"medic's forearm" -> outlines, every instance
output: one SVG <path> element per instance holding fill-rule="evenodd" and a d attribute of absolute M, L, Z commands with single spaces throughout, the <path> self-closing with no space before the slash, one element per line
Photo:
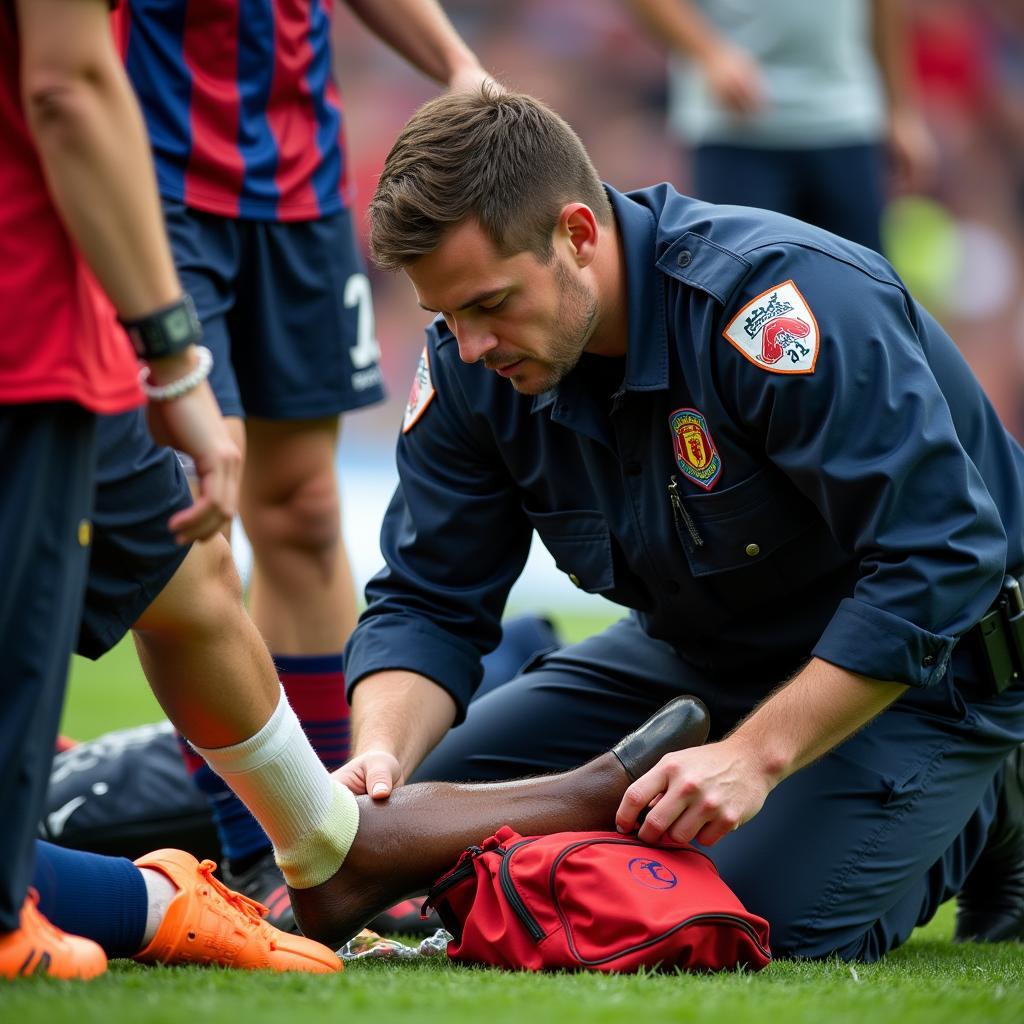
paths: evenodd
<path fill-rule="evenodd" d="M 456 703 L 444 689 L 426 677 L 404 670 L 390 670 L 373 674 L 359 681 L 351 693 L 352 757 L 372 751 L 386 751 L 398 759 L 407 778 L 452 726 L 456 715 Z"/>
<path fill-rule="evenodd" d="M 767 778 L 776 784 L 832 749 L 878 715 L 908 688 L 902 684 L 879 681 L 855 674 L 823 660 L 813 658 L 804 669 L 755 709 L 726 739 L 725 743 L 741 747 Z"/>

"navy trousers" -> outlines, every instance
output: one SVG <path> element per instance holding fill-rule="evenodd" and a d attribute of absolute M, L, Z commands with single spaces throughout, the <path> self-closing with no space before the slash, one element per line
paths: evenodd
<path fill-rule="evenodd" d="M 0 874 L 0 933 L 19 928 L 19 915 L 33 871 L 37 822 L 42 812 L 62 707 L 70 656 L 77 635 L 88 562 L 95 454 L 95 417 L 78 406 L 63 403 L 0 407 L 0 463 L 4 496 L 0 504 L 0 722 Z"/>
<path fill-rule="evenodd" d="M 996 696 L 973 691 L 968 651 L 959 649 L 940 687 L 912 691 L 836 749 L 777 786 L 756 818 L 706 850 L 746 907 L 769 920 L 776 955 L 815 958 L 836 954 L 845 959 L 873 961 L 904 941 L 916 925 L 928 922 L 940 904 L 958 891 L 985 844 L 1004 758 L 1024 737 L 1024 684 Z M 713 740 L 720 738 L 757 703 L 757 693 L 783 679 L 711 679 L 682 660 L 668 644 L 648 638 L 631 617 L 578 644 L 540 656 L 517 677 L 471 704 L 466 721 L 452 731 L 422 764 L 413 780 L 501 780 L 571 768 L 604 751 L 668 700 L 682 692 L 698 696 L 710 708 Z"/>

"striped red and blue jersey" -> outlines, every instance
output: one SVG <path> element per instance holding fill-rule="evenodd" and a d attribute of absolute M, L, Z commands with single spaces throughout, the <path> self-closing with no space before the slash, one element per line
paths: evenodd
<path fill-rule="evenodd" d="M 127 0 L 115 13 L 115 29 L 128 71 L 143 108 L 154 153 L 161 195 L 196 209 L 228 217 L 280 221 L 312 220 L 347 207 L 347 172 L 340 99 L 333 79 L 330 34 L 331 0 Z"/>

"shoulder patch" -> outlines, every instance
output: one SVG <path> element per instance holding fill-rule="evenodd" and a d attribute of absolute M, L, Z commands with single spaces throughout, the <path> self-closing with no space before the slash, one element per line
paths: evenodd
<path fill-rule="evenodd" d="M 723 332 L 724 338 L 752 363 L 769 372 L 785 374 L 810 374 L 814 372 L 819 349 L 819 334 L 817 322 L 806 301 L 793 281 L 788 280 L 766 290 L 745 305 L 733 318 Z"/>
<path fill-rule="evenodd" d="M 436 393 L 430 373 L 428 348 L 424 346 L 416 369 L 405 409 L 403 420 L 402 433 L 407 433 L 420 419 Z"/>

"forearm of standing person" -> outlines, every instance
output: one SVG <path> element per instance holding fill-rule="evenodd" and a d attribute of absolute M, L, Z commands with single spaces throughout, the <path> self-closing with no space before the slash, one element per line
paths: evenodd
<path fill-rule="evenodd" d="M 152 160 L 142 115 L 113 42 L 107 0 L 18 0 L 23 107 L 41 161 L 51 195 L 71 237 L 122 317 L 128 320 L 144 316 L 179 299 L 182 292 L 164 230 Z"/>
<path fill-rule="evenodd" d="M 752 56 L 723 36 L 690 0 L 623 0 L 653 35 L 675 52 L 699 65 L 712 93 L 725 108 L 742 115 L 752 115 L 764 105 L 764 94 L 759 66 Z"/>
<path fill-rule="evenodd" d="M 358 795 L 365 793 L 377 798 L 386 798 L 395 787 L 404 784 L 423 759 L 453 725 L 456 715 L 456 702 L 443 688 L 428 678 L 407 670 L 389 670 L 371 674 L 358 682 L 351 694 L 352 757 L 336 774 L 341 781 Z"/>
<path fill-rule="evenodd" d="M 918 107 L 911 70 L 911 48 L 904 5 L 900 0 L 872 0 L 872 43 L 885 94 L 887 115 L 887 138 L 892 162 L 900 186 L 912 192 L 926 187 L 935 170 L 937 155 L 935 143 Z"/>
<path fill-rule="evenodd" d="M 624 0 L 625 5 L 632 9 L 642 24 L 657 38 L 675 52 L 701 63 L 711 58 L 715 52 L 725 46 L 726 42 L 714 27 L 689 0 Z"/>
<path fill-rule="evenodd" d="M 478 84 L 488 77 L 478 59 L 453 26 L 440 4 L 433 0 L 390 0 L 386 4 L 371 0 L 346 0 L 347 5 L 371 31 L 412 65 L 433 79 L 453 88 L 469 86 L 474 80 Z"/>

